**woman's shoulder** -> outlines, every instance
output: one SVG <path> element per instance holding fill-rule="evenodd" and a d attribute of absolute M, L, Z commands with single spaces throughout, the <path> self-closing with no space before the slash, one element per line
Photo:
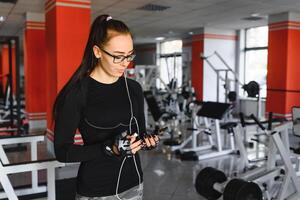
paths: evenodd
<path fill-rule="evenodd" d="M 87 78 L 83 78 L 83 79 L 76 82 L 69 90 L 66 95 L 66 98 L 70 101 L 75 102 L 73 103 L 83 102 L 88 88 L 87 82 Z"/>
<path fill-rule="evenodd" d="M 139 82 L 133 79 L 129 78 L 127 78 L 128 85 L 129 85 L 135 89 L 142 90 L 142 88 Z"/>

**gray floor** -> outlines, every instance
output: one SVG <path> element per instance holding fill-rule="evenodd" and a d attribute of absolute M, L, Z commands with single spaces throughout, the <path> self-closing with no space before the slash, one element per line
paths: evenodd
<path fill-rule="evenodd" d="M 234 156 L 226 156 L 218 158 L 202 161 L 181 161 L 175 158 L 175 156 L 170 156 L 167 154 L 163 154 L 160 150 L 154 151 L 156 152 L 143 153 L 142 158 L 144 169 L 144 184 L 145 188 L 144 193 L 144 199 L 147 200 L 202 200 L 206 199 L 197 194 L 194 185 L 194 181 L 199 171 L 205 167 L 210 166 L 223 170 L 227 175 L 237 170 L 236 165 L 238 163 L 238 159 Z"/>
<path fill-rule="evenodd" d="M 175 158 L 174 154 L 171 155 L 166 153 L 162 153 L 162 148 L 160 148 L 155 151 L 144 153 L 142 153 L 142 159 L 144 170 L 144 181 L 145 187 L 144 194 L 144 200 L 203 200 L 205 199 L 196 192 L 194 184 L 196 177 L 200 170 L 208 166 L 216 168 L 224 172 L 229 177 L 233 177 L 235 173 L 242 173 L 243 167 L 241 164 L 242 160 L 236 155 L 229 155 L 207 160 L 197 161 L 181 161 Z M 248 158 L 251 159 L 260 158 L 265 156 L 265 149 L 264 145 L 258 145 L 254 144 L 253 148 L 248 148 Z M 291 147 L 299 147 L 300 137 L 294 137 L 291 133 L 290 138 Z M 255 165 L 261 165 L 265 162 L 259 162 Z"/>

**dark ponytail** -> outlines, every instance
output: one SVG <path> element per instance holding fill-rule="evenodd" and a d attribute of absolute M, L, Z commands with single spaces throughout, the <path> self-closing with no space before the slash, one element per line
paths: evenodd
<path fill-rule="evenodd" d="M 94 21 L 91 27 L 87 43 L 85 48 L 83 57 L 81 63 L 75 72 L 61 90 L 57 96 L 54 103 L 53 108 L 53 117 L 55 121 L 57 114 L 64 102 L 65 98 L 69 91 L 75 87 L 75 85 L 80 84 L 80 82 L 83 78 L 88 76 L 94 69 L 98 63 L 98 59 L 94 56 L 93 49 L 93 45 L 97 45 L 102 47 L 104 45 L 109 41 L 112 36 L 109 32 L 114 32 L 122 34 L 131 34 L 129 28 L 122 21 L 111 19 L 110 15 L 99 15 Z"/>

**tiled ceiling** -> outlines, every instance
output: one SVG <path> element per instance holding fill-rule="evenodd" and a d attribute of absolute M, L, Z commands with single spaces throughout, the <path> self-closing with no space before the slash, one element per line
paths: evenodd
<path fill-rule="evenodd" d="M 267 16 L 270 14 L 289 11 L 300 13 L 300 0 L 92 0 L 92 17 L 94 19 L 98 15 L 106 13 L 112 15 L 113 18 L 120 19 L 127 23 L 132 30 L 138 42 L 144 42 L 155 41 L 152 39 L 158 36 L 173 37 L 187 33 L 192 30 L 205 26 L 216 28 L 234 29 L 238 29 L 263 25 L 267 25 Z M 6 18 L 5 22 L 0 22 L 0 35 L 21 35 L 24 26 L 25 12 L 44 12 L 44 0 L 18 0 L 16 5 L 5 3 L 0 3 L 0 14 Z M 163 11 L 145 11 L 137 9 L 149 3 L 161 5 L 171 7 Z M 257 21 L 246 21 L 241 18 L 249 17 L 254 13 L 259 13 L 264 19 Z"/>

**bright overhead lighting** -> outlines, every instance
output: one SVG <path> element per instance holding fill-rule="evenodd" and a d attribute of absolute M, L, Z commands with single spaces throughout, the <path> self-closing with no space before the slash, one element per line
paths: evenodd
<path fill-rule="evenodd" d="M 173 34 L 175 33 L 171 30 L 169 30 L 168 32 L 169 34 Z"/>
<path fill-rule="evenodd" d="M 160 41 L 165 39 L 165 37 L 156 37 L 155 40 Z"/>
<path fill-rule="evenodd" d="M 260 13 L 251 13 L 251 17 L 256 17 L 260 16 Z"/>
<path fill-rule="evenodd" d="M 4 16 L 0 16 L 0 22 L 3 22 L 5 20 Z"/>

